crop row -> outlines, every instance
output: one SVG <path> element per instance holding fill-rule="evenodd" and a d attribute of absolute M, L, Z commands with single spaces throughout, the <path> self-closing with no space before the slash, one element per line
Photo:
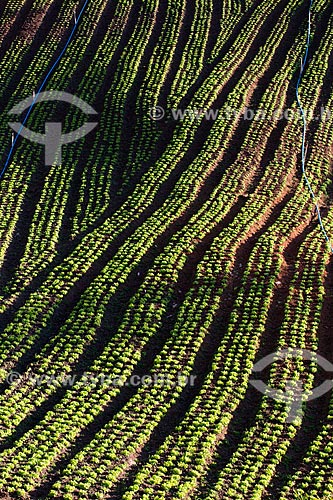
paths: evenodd
<path fill-rule="evenodd" d="M 242 155 L 239 164 L 235 163 L 234 168 L 229 170 L 222 182 L 216 188 L 210 197 L 198 212 L 191 219 L 184 229 L 176 233 L 170 242 L 172 254 L 164 252 L 158 262 L 157 267 L 154 271 L 154 276 L 162 282 L 164 281 L 158 272 L 158 267 L 162 265 L 163 261 L 169 262 L 168 268 L 172 270 L 173 276 L 177 267 L 182 265 L 183 258 L 181 256 L 186 247 L 186 254 L 194 250 L 193 246 L 194 242 L 204 238 L 226 214 L 241 192 L 246 190 L 246 185 L 255 174 L 260 165 L 260 158 L 263 153 L 267 139 L 274 124 L 268 122 L 254 122 L 244 142 L 244 148 L 249 154 L 251 150 L 254 157 L 246 156 L 252 165 L 252 171 L 248 173 L 246 165 L 242 167 Z M 70 355 L 72 359 L 77 358 L 87 337 L 77 338 L 73 331 L 73 323 L 62 328 L 54 340 L 40 354 L 38 358 L 45 360 L 56 339 L 63 347 L 68 341 L 70 345 Z M 267 89 L 265 101 L 267 109 L 273 110 L 279 101 L 281 102 L 281 91 L 286 92 L 286 86 L 281 79 L 279 86 L 273 79 L 271 86 Z M 233 235 L 233 241 L 238 241 L 247 226 L 237 221 L 233 227 L 239 230 L 233 229 L 229 234 Z M 89 302 L 88 315 L 93 308 L 91 300 L 85 298 L 83 303 L 79 303 L 76 313 L 82 322 L 81 312 L 84 303 L 86 309 Z M 113 293 L 112 290 L 104 290 L 102 281 L 96 280 L 96 286 L 98 294 Z M 22 418 L 30 406 L 23 400 L 21 410 L 17 414 Z M 52 356 L 48 361 L 50 367 L 56 370 L 59 365 Z M 68 351 L 58 345 L 54 353 L 57 359 L 59 352 L 64 351 L 67 356 Z M 10 420 L 6 414 L 6 420 L 11 423 L 10 427 L 15 424 L 17 418 L 13 414 Z M 260 155 L 258 148 L 253 154 L 253 146 L 257 141 L 261 144 Z M 289 58 L 281 70 L 282 75 L 290 63 Z M 97 296 L 94 287 L 90 293 L 92 299 Z M 252 214 L 245 223 L 250 225 L 253 223 Z M 61 366 L 66 362 L 61 356 L 58 360 Z M 76 330 L 82 334 L 82 327 L 77 326 Z M 11 398 L 5 406 L 11 408 Z M 15 387 L 11 389 L 16 392 L 16 397 L 20 396 Z M 295 60 L 297 54 L 292 53 L 291 58 Z M 95 314 L 99 316 L 104 314 L 97 310 Z M 261 218 L 263 214 L 258 209 L 258 213 Z M 41 367 L 46 370 L 45 362 Z M 227 197 L 222 193 L 229 192 Z M 32 392 L 30 398 L 35 397 Z M 73 343 L 77 346 L 73 349 Z M 106 296 L 103 301 L 105 304 Z"/>
<path fill-rule="evenodd" d="M 2 253 L 7 249 L 15 226 L 13 222 L 18 220 L 21 203 L 18 203 L 17 190 L 21 191 L 19 199 L 22 203 L 29 184 L 29 178 L 31 171 L 27 174 L 21 165 L 27 164 L 34 173 L 40 162 L 36 160 L 36 156 L 32 151 L 30 147 L 27 151 L 26 144 L 22 144 L 14 155 L 13 160 L 13 168 L 9 167 L 11 171 L 2 182 L 6 182 L 8 186 L 3 202 L 7 205 L 3 215 L 2 224 L 4 228 L 7 242 L 2 249 Z M 48 65 L 47 60 L 51 58 L 56 49 L 59 42 L 59 37 L 54 34 L 54 27 L 51 32 L 39 49 L 34 58 L 31 64 L 31 71 L 25 74 L 12 96 L 8 105 L 8 110 L 17 102 L 18 96 L 26 95 L 26 88 L 37 89 L 36 74 L 40 82 L 40 74 L 45 74 Z M 72 23 L 72 7 L 69 2 L 66 8 L 61 8 L 58 22 L 65 31 L 68 22 Z M 64 87 L 64 74 L 66 69 L 73 68 L 73 62 L 68 60 L 64 63 L 63 60 L 61 66 L 58 71 L 58 78 L 57 82 L 63 82 Z M 48 111 L 53 108 L 49 107 L 45 108 L 42 114 L 39 109 L 38 118 L 34 122 L 37 127 L 42 127 L 46 120 Z M 88 27 L 92 25 L 87 18 L 82 25 L 83 32 Z M 50 186 L 46 185 L 46 192 L 50 197 Z M 83 51 L 76 48 L 76 56 Z M 39 239 L 32 234 L 35 244 Z M 15 52 L 19 53 L 18 47 L 15 44 Z M 99 6 L 98 1 L 95 5 L 97 10 Z M 4 61 L 1 61 L 5 68 L 7 67 Z M 19 168 L 15 167 L 15 163 L 19 163 Z M 11 227 L 12 231 L 8 231 L 8 227 Z M 94 30 L 91 27 L 91 35 Z M 21 88 L 25 89 L 24 94 Z M 97 14 L 94 10 L 93 15 Z M 7 182 L 7 180 L 10 174 L 10 178 Z"/>
<path fill-rule="evenodd" d="M 277 223 L 272 226 L 271 235 L 266 234 L 258 243 L 250 258 L 250 263 L 244 276 L 244 284 L 235 302 L 235 307 L 229 322 L 229 335 L 223 338 L 220 353 L 222 359 L 219 363 L 214 359 L 205 388 L 195 402 L 176 434 L 167 439 L 158 452 L 138 474 L 132 488 L 125 498 L 153 498 L 157 488 L 162 499 L 161 489 L 167 493 L 173 486 L 174 498 L 182 498 L 191 493 L 211 460 L 217 437 L 225 432 L 233 410 L 244 395 L 248 377 L 260 336 L 265 330 L 268 310 L 282 261 L 279 256 L 284 235 L 292 230 L 294 225 L 302 221 L 302 213 L 295 217 L 300 208 L 295 203 L 296 215 L 289 204 Z M 263 461 L 270 449 L 267 443 L 276 443 L 279 431 L 283 429 L 281 422 L 286 415 L 280 407 L 275 413 L 264 413 L 269 420 L 265 429 L 260 428 L 259 434 L 266 443 L 260 442 L 254 446 L 254 436 L 250 435 L 247 441 L 249 449 L 240 449 L 235 458 L 224 471 L 216 489 L 216 499 L 223 493 L 229 498 L 260 498 L 260 488 L 266 485 L 274 470 L 273 464 L 260 463 L 259 456 Z M 321 259 L 315 273 L 317 280 L 313 279 L 313 257 L 319 249 L 323 250 L 323 241 L 316 231 L 316 246 L 307 251 L 307 272 L 302 282 L 300 297 L 304 294 L 307 300 L 302 302 L 302 311 L 298 311 L 303 333 L 306 324 L 306 320 L 310 320 L 305 332 L 312 332 L 313 341 L 320 316 L 323 292 L 315 283 L 320 283 L 324 269 L 324 264 Z M 209 393 L 216 385 L 220 386 L 219 397 L 226 402 L 222 408 L 217 403 L 210 400 Z M 206 437 L 207 421 L 212 421 L 212 408 L 218 408 L 216 428 L 212 425 L 210 434 Z M 284 440 L 272 461 L 276 465 L 288 447 Z M 244 456 L 249 457 L 247 463 L 254 464 L 250 457 L 251 449 L 256 457 L 255 464 L 250 471 L 244 466 Z M 257 496 L 250 497 L 246 492 L 253 481 L 257 484 L 256 491 Z M 240 471 L 247 476 L 240 478 L 235 476 L 237 457 L 241 460 Z M 300 347 L 309 346 L 299 336 L 294 335 L 294 341 Z M 221 384 L 216 380 L 216 369 L 221 369 L 223 376 Z M 217 268 L 209 252 L 207 256 L 211 268 Z M 227 361 L 228 348 L 231 344 L 230 352 L 234 354 L 233 360 Z M 227 488 L 227 470 L 234 482 Z M 286 316 L 286 331 L 290 330 L 290 318 Z M 191 462 L 191 477 L 185 472 Z M 256 478 L 256 473 L 262 473 L 260 484 Z M 205 281 L 209 281 L 209 273 L 204 271 Z M 205 405 L 209 406 L 209 413 L 204 412 Z M 251 287 L 244 288 L 247 279 Z M 227 388 L 231 380 L 231 395 Z M 295 302 L 294 296 L 289 299 L 291 304 Z M 289 219 L 287 224 L 285 216 L 288 212 Z M 234 394 L 235 384 L 239 390 Z M 271 430 L 274 424 L 275 435 Z M 309 295 L 310 284 L 313 289 Z M 185 474 L 185 481 L 180 478 Z M 245 350 L 248 342 L 248 351 Z"/>
<path fill-rule="evenodd" d="M 287 485 L 283 489 L 280 496 L 281 500 L 288 500 L 293 498 L 297 495 L 310 496 L 314 499 L 320 498 L 329 500 L 333 493 L 332 470 L 332 458 L 333 454 L 332 443 L 332 398 L 331 400 L 330 410 L 325 423 L 320 433 L 312 443 L 297 473 L 290 478 Z"/>
<path fill-rule="evenodd" d="M 2 7 L 1 16 L 2 24 L 0 28 L 0 42 L 1 44 L 12 27 L 14 23 L 18 20 L 20 12 L 20 8 L 22 8 L 22 3 L 18 0 L 9 0 L 3 8 Z M 30 10 L 34 11 L 35 4 Z"/>
<path fill-rule="evenodd" d="M 83 146 L 81 141 L 80 147 L 75 149 L 63 149 L 63 162 L 67 165 L 66 169 L 55 166 L 51 167 L 46 177 L 40 199 L 37 204 L 32 222 L 30 226 L 25 251 L 17 272 L 18 276 L 30 269 L 33 262 L 36 269 L 42 269 L 54 255 L 62 222 L 63 215 L 67 200 L 72 176 L 78 158 Z M 85 55 L 85 48 L 80 44 L 68 47 L 68 56 L 60 62 L 57 72 L 51 79 L 49 83 L 49 88 L 66 88 L 68 80 Z M 108 1 L 104 0 L 91 4 L 92 12 L 88 11 L 80 26 L 80 33 L 88 43 L 94 34 L 96 25 L 102 16 Z M 55 105 L 44 105 L 42 111 L 39 104 L 38 113 L 32 114 L 32 129 L 39 130 L 55 110 Z M 34 172 L 40 164 L 40 162 L 30 148 L 27 150 L 26 144 L 22 144 L 18 150 L 15 157 L 20 156 L 20 163 L 29 162 Z M 79 113 L 75 112 L 65 119 L 65 130 L 75 130 L 76 126 L 80 124 L 81 117 Z M 12 206 L 11 191 L 7 195 L 9 199 L 8 207 Z M 41 233 L 45 236 L 41 239 L 37 236 Z M 86 79 L 85 88 L 90 87 Z M 91 23 L 91 18 L 94 18 L 94 24 Z M 25 190 L 28 184 L 25 179 Z"/>
<path fill-rule="evenodd" d="M 92 301 L 87 301 L 87 305 L 89 303 L 91 308 L 93 306 L 91 302 Z M 234 235 L 236 242 L 237 240 L 237 235 L 234 234 L 233 237 Z M 278 186 L 279 184 L 279 177 L 276 182 L 277 184 Z M 281 168 L 281 173 L 283 172 L 283 168 Z M 257 211 L 260 215 L 260 211 L 261 210 Z M 225 241 L 224 237 L 222 241 Z M 113 364 L 112 362 L 112 366 L 116 366 Z M 228 234 L 233 234 L 232 232 Z M 266 184 L 265 182 L 264 185 Z M 253 224 L 253 219 L 252 222 Z M 225 236 L 224 234 L 223 236 Z M 95 309 L 94 307 L 93 309 Z M 206 326 L 205 328 L 207 328 Z M 61 361 L 63 361 L 62 359 Z M 238 238 L 239 240 L 239 237 Z M 103 291 L 102 292 L 103 294 Z M 81 331 L 82 333 L 82 330 Z M 75 342 L 74 343 L 75 345 Z M 67 405 L 68 407 L 68 404 Z M 45 463 L 44 464 L 45 466 Z"/>
<path fill-rule="evenodd" d="M 176 129 L 165 151 L 158 161 L 148 167 L 148 171 L 144 174 L 134 192 L 122 207 L 122 213 L 128 214 L 128 220 L 135 220 L 150 203 L 158 190 L 179 162 L 185 155 L 189 144 L 191 144 L 201 123 L 195 120 L 190 123 L 186 121 L 182 122 Z M 189 108 L 208 109 L 214 106 L 214 102 L 223 89 L 225 85 L 232 76 L 240 62 L 246 55 L 263 23 L 263 19 L 272 9 L 272 4 L 264 1 L 258 8 L 236 40 L 233 46 L 233 58 L 226 57 L 215 66 L 189 104 Z M 96 200 L 94 211 L 86 213 L 82 221 L 80 230 L 87 230 L 91 224 L 105 209 L 108 204 L 103 202 L 102 194 L 105 190 L 110 189 L 111 176 L 104 183 L 105 175 L 101 177 L 95 175 L 94 179 L 104 179 L 101 188 L 94 184 L 91 185 L 91 192 L 99 193 L 100 201 Z M 120 134 L 116 124 L 111 123 L 110 128 L 114 128 L 113 134 Z M 239 93 L 248 92 L 248 86 L 244 85 L 239 89 Z M 123 220 L 116 225 L 124 226 Z M 119 142 L 114 145 L 115 150 L 119 146 Z M 212 133 L 217 134 L 216 127 Z M 148 108 L 145 114 L 149 114 Z M 261 67 L 258 74 L 261 74 Z M 111 234 L 115 231 L 111 229 Z"/>
<path fill-rule="evenodd" d="M 142 165 L 146 163 L 160 135 L 159 129 L 155 122 L 150 118 L 149 110 L 158 105 L 160 94 L 163 88 L 175 55 L 180 30 L 183 23 L 186 12 L 186 2 L 182 0 L 168 6 L 159 39 L 154 48 L 148 64 L 145 70 L 145 77 L 138 91 L 135 106 L 135 122 L 133 135 L 126 154 L 127 162 L 121 165 L 121 172 L 122 180 L 125 186 L 130 184 L 130 180 L 138 169 L 142 168 Z M 125 162 L 120 155 L 118 161 Z"/>
<path fill-rule="evenodd" d="M 260 409 L 256 416 L 256 423 L 246 432 L 245 436 L 228 464 L 221 473 L 213 492 L 208 498 L 219 498 L 222 492 L 228 498 L 244 498 L 259 499 L 272 478 L 276 467 L 280 462 L 285 454 L 301 423 L 301 418 L 297 419 L 293 424 L 285 422 L 288 410 L 283 402 L 275 403 L 264 397 Z M 291 285 L 286 305 L 284 321 L 279 333 L 278 349 L 293 348 L 304 348 L 317 351 L 317 334 L 324 293 L 321 285 L 325 271 L 325 260 L 321 259 L 324 251 L 328 257 L 328 249 L 325 249 L 320 233 L 316 231 L 306 239 L 300 250 L 296 265 L 297 270 Z M 308 371 L 300 357 L 298 361 L 285 363 L 282 370 L 281 364 L 273 366 L 268 384 L 272 387 L 284 389 L 287 380 L 303 380 L 303 386 L 305 390 L 311 390 L 317 366 L 313 363 Z M 301 306 L 294 308 L 295 302 Z"/>
<path fill-rule="evenodd" d="M 302 221 L 302 212 L 295 218 L 300 207 L 295 203 L 296 215 L 289 204 L 269 233 L 261 238 L 252 253 L 243 280 L 243 286 L 234 304 L 234 310 L 231 317 L 227 336 L 223 338 L 219 352 L 220 360 L 217 355 L 202 391 L 174 435 L 170 435 L 157 453 L 137 475 L 136 480 L 124 498 L 153 498 L 157 488 L 162 499 L 172 487 L 174 498 L 181 498 L 192 493 L 210 461 L 218 436 L 224 433 L 233 410 L 244 395 L 255 353 L 259 345 L 260 336 L 265 330 L 268 310 L 280 267 L 282 263 L 280 257 L 281 247 L 287 233 L 292 231 L 296 223 Z M 260 498 L 262 488 L 267 485 L 276 464 L 280 461 L 289 443 L 284 439 L 269 465 L 264 461 L 268 454 L 278 441 L 286 414 L 281 407 L 276 411 L 266 411 L 261 419 L 257 418 L 257 426 L 266 421 L 266 428 L 254 428 L 253 433 L 246 437 L 246 448 L 240 447 L 230 463 L 221 476 L 216 489 L 216 499 L 223 493 L 228 498 Z M 325 266 L 323 260 L 318 258 L 314 272 L 313 265 L 313 255 L 320 255 L 324 245 L 320 233 L 315 232 L 315 244 L 310 248 L 305 246 L 306 258 L 301 254 L 300 259 L 302 263 L 306 260 L 298 295 L 303 298 L 302 305 L 293 318 L 286 315 L 285 331 L 290 332 L 291 318 L 299 326 L 294 331 L 293 339 L 285 338 L 287 346 L 313 347 L 313 343 L 318 326 L 323 296 L 321 284 Z M 211 399 L 211 393 L 218 386 L 219 403 Z M 207 252 L 210 267 L 216 269 L 212 256 Z M 249 496 L 249 485 L 255 485 L 255 496 Z M 236 464 L 246 477 L 236 477 Z M 201 283 L 209 280 L 209 274 L 205 268 L 204 279 Z M 217 379 L 216 370 L 221 370 L 221 381 Z M 231 475 L 232 483 L 228 486 L 227 473 Z M 251 470 L 244 465 L 244 456 L 248 457 L 247 463 Z M 191 475 L 185 473 L 191 462 Z M 295 296 L 291 295 L 290 304 L 295 303 Z M 253 452 L 256 458 L 255 466 L 251 457 Z M 287 212 L 291 213 L 287 223 L 285 215 Z M 304 334 L 310 335 L 312 346 Z M 207 426 L 210 421 L 211 425 L 207 436 Z M 308 389 L 312 380 L 311 376 L 307 383 Z M 226 401 L 221 409 L 220 401 Z M 235 384 L 239 390 L 234 393 Z M 256 474 L 261 474 L 259 482 Z M 232 358 L 228 361 L 229 351 Z M 297 323 L 297 314 L 301 323 Z M 228 392 L 229 383 L 232 386 Z M 205 413 L 205 407 L 210 408 Z M 216 407 L 216 414 L 212 414 Z"/>
<path fill-rule="evenodd" d="M 85 303 L 85 307 L 90 315 L 89 310 L 91 309 L 92 307 L 95 312 L 97 310 L 96 309 L 91 301 L 86 299 Z M 71 349 L 69 349 L 73 352 L 73 356 L 75 356 L 74 349 L 74 345 L 76 345 L 79 340 L 80 339 L 76 336 L 74 337 L 73 338 L 73 343 L 75 344 L 71 344 Z M 104 291 L 99 288 L 99 291 L 102 292 L 102 296 L 105 303 L 105 297 L 103 297 Z M 82 336 L 82 327 L 81 329 L 76 331 L 80 331 L 80 335 Z M 83 311 L 82 306 L 82 301 L 81 303 L 81 307 L 82 315 Z M 60 348 L 60 352 L 58 349 L 58 353 L 63 351 L 64 350 Z M 63 364 L 64 359 L 61 359 L 61 364 Z M 74 331 L 71 331 L 70 334 L 73 335 Z M 90 328 L 94 328 L 92 324 Z M 96 295 L 96 291 L 98 290 L 95 290 L 95 297 Z M 110 283 L 109 279 L 107 283 Z M 236 188 L 237 183 L 234 187 Z M 100 287 L 100 283 L 99 282 L 99 287 Z M 91 339 L 91 335 L 90 333 L 90 337 Z M 89 342 L 89 338 L 88 336 L 88 340 Z M 274 104 L 273 102 L 272 105 Z M 111 291 L 112 293 L 112 288 Z M 89 303 L 89 308 L 88 306 Z M 86 327 L 88 326 L 87 324 Z"/>
<path fill-rule="evenodd" d="M 172 83 L 170 95 L 168 95 L 167 104 L 169 109 L 176 108 L 179 106 L 181 100 L 186 94 L 188 90 L 195 81 L 202 70 L 203 67 L 205 51 L 209 33 L 209 29 L 211 21 L 212 11 L 212 0 L 207 0 L 203 2 L 196 3 L 194 7 L 194 18 L 190 28 L 190 34 L 184 50 L 182 56 L 178 70 Z"/>
<path fill-rule="evenodd" d="M 207 154 L 204 150 L 183 177 L 178 183 L 179 189 L 175 198 L 170 204 L 170 209 L 163 207 L 154 214 L 154 219 L 150 218 L 126 243 L 118 254 L 116 261 L 121 261 L 116 273 L 119 277 L 123 268 L 122 280 L 131 271 L 140 257 L 144 254 L 157 237 L 170 223 L 173 217 L 175 219 L 184 211 L 184 207 L 189 205 L 195 192 L 192 186 L 187 180 L 192 178 L 193 184 L 193 172 L 196 172 L 195 190 L 199 190 L 201 182 L 199 175 L 201 163 L 205 175 L 207 164 Z M 37 294 L 32 294 L 26 303 L 17 314 L 15 320 L 6 330 L 4 342 L 10 347 L 11 353 L 23 337 L 25 332 L 30 333 L 25 346 L 25 350 L 31 345 L 38 331 L 38 321 L 46 322 L 47 316 L 51 315 L 56 303 L 50 308 L 50 300 L 58 288 L 64 293 L 71 284 L 69 280 L 69 272 L 74 277 L 75 281 L 84 270 L 89 268 L 92 262 L 90 259 L 92 255 L 96 258 L 100 254 L 96 253 L 93 245 L 83 241 L 84 257 L 83 269 L 78 268 L 72 258 L 70 268 L 66 270 L 66 282 L 63 281 L 58 267 L 56 280 L 51 279 L 51 291 L 47 284 L 49 278 L 39 290 Z M 43 287 L 47 298 L 45 305 L 47 309 L 42 306 L 42 291 Z M 13 327 L 15 331 L 15 341 L 9 333 Z M 24 310 L 26 310 L 28 317 L 22 322 Z M 17 350 L 14 356 L 17 360 L 20 354 Z M 30 331 L 33 325 L 35 335 Z M 239 184 L 235 181 L 234 188 Z M 141 243 L 144 238 L 144 244 Z M 219 135 L 218 144 L 220 139 Z"/>
<path fill-rule="evenodd" d="M 104 103 L 99 129 L 96 137 L 98 149 L 101 137 L 103 142 L 107 136 L 107 146 L 103 153 L 92 151 L 88 160 L 88 165 L 95 159 L 95 167 L 90 174 L 86 169 L 83 173 L 83 186 L 87 185 L 89 189 L 88 203 L 78 205 L 78 211 L 87 210 L 97 202 L 103 201 L 103 208 L 110 204 L 111 188 L 111 183 L 116 166 L 121 140 L 123 125 L 128 119 L 125 115 L 126 96 L 134 83 L 139 67 L 155 25 L 155 20 L 159 5 L 158 0 L 151 0 L 146 4 L 142 4 L 139 14 L 140 22 L 136 23 L 135 28 L 121 54 L 110 86 L 106 95 L 107 99 Z M 77 217 L 73 219 L 74 234 L 76 233 Z M 101 182 L 103 187 L 98 186 L 88 183 L 87 176 L 91 183 Z M 88 212 L 87 216 L 91 222 L 92 214 Z M 85 195 L 81 191 L 81 197 Z M 108 147 L 111 142 L 112 148 Z M 95 200 L 97 195 L 99 199 Z"/>
<path fill-rule="evenodd" d="M 6 251 L 11 240 L 29 182 L 30 171 L 26 172 L 24 165 L 28 165 L 31 167 L 34 163 L 34 156 L 29 150 L 23 158 L 18 159 L 18 155 L 13 158 L 10 174 L 5 176 L 1 181 L 3 186 L 3 196 L 2 201 L 5 208 L 2 212 L 1 221 L 1 239 L 4 243 L 1 248 L 1 262 L 3 259 Z M 25 53 L 29 50 L 30 44 L 26 39 L 16 39 L 1 60 L 0 64 L 1 74 L 5 81 L 9 80 L 16 70 L 15 58 L 17 57 L 17 66 Z M 60 40 L 51 29 L 51 32 L 45 40 L 36 56 L 33 60 L 32 67 L 37 70 L 37 74 L 43 74 L 47 66 L 47 60 L 54 52 Z M 12 92 L 9 100 L 5 99 L 8 103 L 5 111 L 9 111 L 15 103 L 16 105 L 19 98 L 26 97 L 27 89 L 33 90 L 37 85 L 30 83 L 28 79 L 24 75 L 22 86 Z M 59 23 L 66 25 L 69 15 L 72 20 L 71 5 L 61 8 L 59 15 Z M 43 2 L 35 3 L 31 12 L 38 11 L 43 8 L 43 12 L 50 2 Z M 6 120 L 1 123 L 1 132 L 4 136 L 11 137 Z M 1 85 L 1 92 L 2 98 L 6 98 L 6 85 Z M 3 160 L 7 151 L 2 150 Z M 9 144 L 3 143 L 8 148 Z"/>
<path fill-rule="evenodd" d="M 262 249 L 266 248 L 265 241 L 267 237 L 257 245 L 257 259 L 252 267 L 252 273 L 248 273 L 252 278 L 252 282 L 251 287 L 253 291 L 243 290 L 243 298 L 250 298 L 245 303 L 246 305 L 241 324 L 235 321 L 233 325 L 235 333 L 241 331 L 244 337 L 251 332 L 251 348 L 254 341 L 253 334 L 258 331 L 262 331 L 263 325 L 259 329 L 251 328 L 251 321 L 260 320 L 260 315 L 264 315 L 265 308 L 257 302 L 261 297 L 266 307 L 269 305 L 269 298 L 266 294 L 262 297 L 264 288 L 263 285 L 259 286 L 258 282 L 259 278 L 263 276 L 270 279 L 270 286 L 267 287 L 267 291 L 271 294 L 272 290 L 272 286 L 277 275 L 277 270 L 273 271 L 269 265 L 273 262 L 267 258 L 269 255 L 280 254 L 270 246 L 267 253 Z M 141 499 L 143 494 L 148 498 L 153 497 L 156 492 L 152 487 L 154 483 L 160 486 L 158 487 L 169 492 L 171 487 L 178 486 L 178 482 L 183 471 L 180 470 L 180 458 L 185 456 L 184 448 L 179 451 L 179 456 L 174 452 L 174 460 L 177 465 L 174 470 L 174 475 L 168 482 L 165 477 L 170 477 L 166 470 L 165 463 L 170 463 L 170 453 L 168 457 L 161 455 L 153 458 L 149 463 L 159 464 L 164 463 L 160 468 L 161 474 L 157 475 L 156 471 L 151 480 L 150 488 L 138 490 L 138 483 L 134 485 L 133 490 Z M 297 198 L 294 202 L 296 214 L 292 211 L 290 206 L 287 207 L 279 221 L 278 227 L 274 227 L 275 232 L 275 245 L 280 245 L 282 235 L 285 234 L 284 238 L 286 238 L 286 234 L 290 233 L 296 222 L 301 223 L 302 219 L 302 202 L 300 208 Z M 319 321 L 322 293 L 316 289 L 311 296 L 312 300 L 315 295 L 317 298 L 317 312 L 312 316 L 308 327 L 310 331 L 315 332 Z M 310 271 L 303 283 L 304 290 L 309 290 L 309 282 L 313 282 L 313 275 L 309 264 L 312 260 L 313 255 L 316 255 L 317 248 L 308 255 L 307 263 Z M 187 485 L 184 485 L 176 491 L 180 499 L 190 492 L 189 487 L 193 488 L 193 483 L 195 483 L 195 479 L 190 479 Z M 180 437 L 186 433 L 187 425 L 191 430 L 191 436 L 193 433 L 193 415 L 190 415 L 185 424 L 179 432 Z M 202 455 L 196 458 L 201 465 L 194 472 L 192 467 L 192 471 L 191 475 L 199 477 L 202 472 Z M 318 270 L 319 274 L 317 282 L 320 283 L 324 266 L 321 260 Z M 188 463 L 194 464 L 195 458 L 190 456 L 184 461 L 184 469 L 186 469 Z M 176 447 L 172 445 L 168 448 L 166 443 L 162 448 L 166 453 L 170 451 L 170 447 L 173 451 Z M 147 484 L 147 475 L 143 472 L 140 476 L 140 480 Z M 322 242 L 316 233 L 316 245 L 322 246 Z M 206 441 L 208 451 L 212 446 L 212 441 L 208 440 Z M 255 307 L 251 315 L 249 312 L 251 309 L 249 302 L 252 302 Z M 237 311 L 240 310 L 241 305 L 237 299 L 236 303 Z M 200 408 L 200 413 L 201 423 L 205 420 L 202 414 L 202 408 Z M 265 273 L 262 271 L 261 266 L 268 266 Z M 246 362 L 251 365 L 251 360 L 246 356 Z M 303 207 L 306 200 L 306 197 L 303 192 Z M 236 352 L 242 351 L 238 345 L 236 349 L 234 346 Z M 262 448 L 262 457 L 267 450 Z M 270 467 L 267 473 L 271 473 L 273 467 Z M 301 188 L 298 193 L 302 199 Z M 305 311 L 309 311 L 306 303 L 305 306 Z M 231 378 L 236 376 L 233 371 Z M 162 499 L 162 494 L 159 489 L 159 494 Z M 223 353 L 225 353 L 225 346 L 223 346 Z M 173 441 L 170 437 L 169 444 Z M 129 493 L 128 498 L 133 498 Z M 298 213 L 298 219 L 294 216 Z M 205 393 L 205 400 L 207 400 L 207 396 Z M 216 430 L 214 429 L 212 439 Z M 258 451 L 258 447 L 256 447 L 256 454 Z M 228 407 L 230 410 L 230 400 Z M 268 242 L 273 240 L 272 237 Z M 246 324 L 245 331 L 243 329 Z M 213 385 L 212 380 L 210 385 Z M 288 219 L 286 216 L 288 213 Z M 279 456 L 281 457 L 281 452 Z"/>

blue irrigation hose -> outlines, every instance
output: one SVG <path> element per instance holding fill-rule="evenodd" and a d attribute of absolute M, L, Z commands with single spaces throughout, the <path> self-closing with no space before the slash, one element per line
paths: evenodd
<path fill-rule="evenodd" d="M 0 174 L 0 180 L 1 180 L 7 168 L 10 161 L 17 141 L 27 120 L 28 119 L 35 104 L 39 96 L 50 77 L 56 67 L 62 58 L 64 54 L 74 35 L 80 20 L 85 10 L 89 0 L 85 0 L 85 2 L 75 21 L 74 26 L 66 43 L 58 57 L 48 72 L 39 88 L 34 97 L 31 105 L 28 110 L 19 130 L 16 135 L 14 139 L 6 160 L 4 165 Z"/>
<path fill-rule="evenodd" d="M 302 150 L 302 171 L 303 177 L 308 188 L 311 196 L 314 202 L 320 226 L 323 233 L 332 253 L 333 253 L 333 247 L 331 243 L 325 228 L 321 215 L 320 208 L 318 204 L 310 182 L 306 173 L 306 169 L 305 165 L 306 159 L 306 152 L 305 148 L 306 140 L 307 126 L 307 122 L 304 110 L 302 106 L 301 101 L 299 95 L 299 87 L 301 82 L 305 67 L 308 57 L 309 48 L 310 44 L 311 28 L 311 11 L 313 3 L 313 0 L 310 0 L 308 15 L 308 28 L 306 49 L 304 57 L 301 62 L 301 68 L 299 76 L 296 87 L 296 97 L 297 101 L 301 114 L 303 122 Z"/>

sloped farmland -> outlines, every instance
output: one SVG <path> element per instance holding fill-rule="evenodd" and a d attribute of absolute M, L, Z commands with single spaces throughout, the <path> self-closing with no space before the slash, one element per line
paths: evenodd
<path fill-rule="evenodd" d="M 333 4 L 328 0 L 143 0 L 9 0 L 0 6 L 0 92 L 1 98 L 0 239 L 0 499 L 78 499 L 333 500 L 333 245 L 332 139 L 333 135 Z"/>

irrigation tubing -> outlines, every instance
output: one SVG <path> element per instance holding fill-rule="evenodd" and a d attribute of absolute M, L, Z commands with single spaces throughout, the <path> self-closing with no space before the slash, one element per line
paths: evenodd
<path fill-rule="evenodd" d="M 67 49 L 75 33 L 80 20 L 85 10 L 89 0 L 85 0 L 85 2 L 82 7 L 78 15 L 75 20 L 74 26 L 66 43 L 56 60 L 48 72 L 39 88 L 34 96 L 32 103 L 29 108 L 19 129 L 13 141 L 9 152 L 4 165 L 0 173 L 0 180 L 1 180 L 8 166 L 14 151 L 16 143 L 22 131 L 24 126 L 28 119 L 37 100 L 39 96 L 49 79 L 51 75 L 61 60 Z"/>
<path fill-rule="evenodd" d="M 313 0 L 310 0 L 308 15 L 308 27 L 306 48 L 305 52 L 304 57 L 301 61 L 301 67 L 299 76 L 296 87 L 296 95 L 297 103 L 299 107 L 301 114 L 303 122 L 302 149 L 302 174 L 311 196 L 314 202 L 320 226 L 323 233 L 332 253 L 333 253 L 333 247 L 328 236 L 326 229 L 325 229 L 320 210 L 320 208 L 316 200 L 316 197 L 306 172 L 306 142 L 307 126 L 307 122 L 305 114 L 299 95 L 299 87 L 301 82 L 308 56 L 310 44 L 311 30 L 311 13 L 313 2 Z"/>

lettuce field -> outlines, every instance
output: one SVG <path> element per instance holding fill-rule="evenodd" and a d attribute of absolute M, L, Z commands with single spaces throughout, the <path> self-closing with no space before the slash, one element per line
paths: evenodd
<path fill-rule="evenodd" d="M 0 499 L 247 500 L 333 500 L 333 4 L 332 0 L 2 0 L 0 12 Z"/>

